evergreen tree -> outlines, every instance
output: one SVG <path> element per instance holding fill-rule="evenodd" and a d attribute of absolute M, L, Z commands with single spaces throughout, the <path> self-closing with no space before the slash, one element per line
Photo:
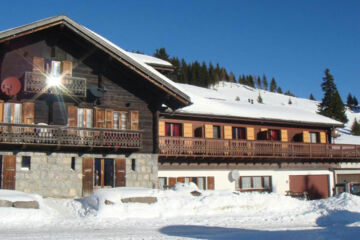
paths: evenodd
<path fill-rule="evenodd" d="M 261 104 L 263 103 L 263 100 L 261 96 L 260 91 L 257 99 L 257 102 Z"/>
<path fill-rule="evenodd" d="M 356 97 L 354 95 L 353 98 L 352 102 L 354 107 L 358 106 L 358 101 Z"/>
<path fill-rule="evenodd" d="M 353 105 L 353 98 L 350 92 L 347 97 L 347 105 L 350 109 Z"/>
<path fill-rule="evenodd" d="M 360 124 L 357 120 L 355 117 L 354 122 L 351 129 L 353 131 L 351 131 L 353 135 L 360 136 Z"/>
<path fill-rule="evenodd" d="M 233 83 L 236 83 L 236 79 L 234 73 L 232 72 L 230 72 L 229 81 Z"/>
<path fill-rule="evenodd" d="M 281 87 L 278 87 L 277 90 L 278 93 L 282 94 L 283 93 Z"/>
<path fill-rule="evenodd" d="M 268 90 L 268 83 L 267 79 L 265 75 L 263 75 L 262 82 L 263 88 L 264 90 Z"/>
<path fill-rule="evenodd" d="M 348 120 L 345 114 L 345 108 L 343 103 L 338 92 L 333 76 L 330 74 L 330 70 L 326 68 L 325 73 L 325 77 L 323 77 L 323 81 L 321 85 L 322 89 L 324 93 L 324 96 L 321 103 L 320 102 L 319 109 L 318 109 L 320 114 L 334 119 L 340 121 L 344 123 L 346 123 Z"/>
<path fill-rule="evenodd" d="M 290 99 L 289 97 L 288 104 L 291 105 L 292 105 L 291 97 Z"/>
<path fill-rule="evenodd" d="M 156 49 L 154 54 L 152 55 L 155 57 L 162 59 L 166 61 L 169 61 L 169 56 L 166 52 L 166 49 L 164 48 L 159 48 L 161 49 Z"/>
<path fill-rule="evenodd" d="M 247 77 L 247 80 L 248 86 L 253 87 L 255 87 L 255 85 L 253 77 L 250 75 Z"/>
<path fill-rule="evenodd" d="M 270 91 L 272 92 L 276 92 L 277 88 L 277 86 L 276 82 L 274 78 L 272 78 L 270 84 Z"/>
<path fill-rule="evenodd" d="M 258 89 L 261 89 L 262 87 L 261 80 L 259 76 L 257 77 L 256 78 L 256 85 Z"/>
<path fill-rule="evenodd" d="M 316 100 L 311 92 L 309 99 L 312 100 Z"/>

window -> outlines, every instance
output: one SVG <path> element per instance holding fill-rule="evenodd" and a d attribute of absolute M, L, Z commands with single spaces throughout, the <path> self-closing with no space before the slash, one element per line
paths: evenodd
<path fill-rule="evenodd" d="M 271 191 L 271 177 L 269 176 L 245 176 L 239 178 L 239 185 L 240 191 Z"/>
<path fill-rule="evenodd" d="M 319 143 L 320 141 L 320 134 L 317 132 L 310 132 L 309 135 L 309 143 Z"/>
<path fill-rule="evenodd" d="M 113 113 L 113 128 L 116 129 L 126 130 L 128 127 L 127 128 L 128 122 L 128 114 L 127 112 L 115 111 Z"/>
<path fill-rule="evenodd" d="M 72 157 L 71 160 L 71 169 L 74 170 L 75 170 L 75 157 Z"/>
<path fill-rule="evenodd" d="M 132 171 L 136 171 L 136 159 L 132 159 L 131 162 L 131 167 Z"/>
<path fill-rule="evenodd" d="M 22 170 L 30 170 L 31 166 L 31 157 L 29 156 L 22 156 L 21 167 Z"/>
<path fill-rule="evenodd" d="M 169 177 L 169 180 L 165 177 L 161 178 L 159 178 L 159 188 L 161 189 L 165 189 L 161 187 L 171 187 L 177 183 L 177 182 L 186 183 L 191 183 L 191 182 L 197 185 L 197 187 L 201 190 L 205 190 L 209 189 L 208 186 L 207 181 L 207 177 L 184 177 L 172 178 L 175 180 L 172 182 Z M 210 178 L 209 176 L 208 178 Z M 211 189 L 213 189 L 212 187 Z"/>
<path fill-rule="evenodd" d="M 201 127 L 196 127 L 194 131 L 194 137 L 198 138 L 202 138 L 203 136 L 203 128 Z"/>
<path fill-rule="evenodd" d="M 213 126 L 213 138 L 217 139 L 221 138 L 221 130 L 220 126 Z"/>
<path fill-rule="evenodd" d="M 165 136 L 182 136 L 182 125 L 178 123 L 165 123 Z"/>
<path fill-rule="evenodd" d="M 280 138 L 280 130 L 270 130 L 272 129 L 268 130 L 268 132 L 267 139 L 270 140 L 274 141 L 278 141 L 282 140 Z"/>
<path fill-rule="evenodd" d="M 20 103 L 5 103 L 4 106 L 4 111 L 3 122 L 6 123 L 22 123 L 22 104 Z"/>
<path fill-rule="evenodd" d="M 232 139 L 236 139 L 234 140 L 239 139 L 237 140 L 242 139 L 246 139 L 246 129 L 242 127 L 232 127 Z"/>
<path fill-rule="evenodd" d="M 158 178 L 159 182 L 159 189 L 162 189 L 163 190 L 167 188 L 167 178 L 165 177 L 160 177 Z"/>

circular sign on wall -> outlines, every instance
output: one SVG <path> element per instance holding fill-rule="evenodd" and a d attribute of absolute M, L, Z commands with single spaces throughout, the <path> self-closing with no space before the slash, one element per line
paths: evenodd
<path fill-rule="evenodd" d="M 13 96 L 17 94 L 21 89 L 21 83 L 18 78 L 14 77 L 8 77 L 2 81 L 1 84 L 1 91 L 5 94 L 9 96 Z"/>

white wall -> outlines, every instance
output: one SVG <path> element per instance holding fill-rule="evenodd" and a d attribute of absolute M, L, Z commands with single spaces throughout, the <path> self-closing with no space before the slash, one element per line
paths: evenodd
<path fill-rule="evenodd" d="M 333 195 L 332 190 L 334 186 L 334 181 L 333 172 L 326 170 L 238 170 L 240 176 L 272 176 L 272 188 L 273 192 L 281 194 L 285 194 L 289 189 L 289 175 L 329 175 L 329 185 L 330 195 Z M 215 189 L 219 190 L 226 189 L 232 190 L 236 190 L 238 185 L 237 181 L 231 181 L 230 175 L 232 170 L 159 170 L 158 175 L 160 177 L 192 177 L 211 176 L 215 176 Z"/>

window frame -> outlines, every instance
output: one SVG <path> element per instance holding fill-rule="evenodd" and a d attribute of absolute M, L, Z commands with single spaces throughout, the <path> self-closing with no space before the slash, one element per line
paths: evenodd
<path fill-rule="evenodd" d="M 27 171 L 31 170 L 31 156 L 22 156 L 21 161 L 21 170 Z M 29 162 L 27 163 L 25 165 L 25 162 Z M 24 166 L 27 165 L 29 166 Z"/>
<path fill-rule="evenodd" d="M 316 143 L 320 143 L 320 132 L 310 132 L 309 130 L 309 143 Z M 315 134 L 316 136 L 316 141 L 314 142 L 312 140 L 312 135 Z"/>
<path fill-rule="evenodd" d="M 247 127 L 233 126 L 232 127 L 232 139 L 235 140 L 245 140 L 247 139 L 246 128 Z M 244 137 L 242 138 L 240 138 L 240 134 L 241 135 L 239 130 L 243 130 L 244 132 Z"/>
<path fill-rule="evenodd" d="M 183 124 L 181 123 L 169 122 L 165 122 L 165 136 L 168 137 L 183 137 Z M 174 125 L 178 125 L 179 127 L 179 136 L 174 136 Z M 166 131 L 167 127 L 168 124 L 169 128 L 169 132 Z"/>
<path fill-rule="evenodd" d="M 220 125 L 212 125 L 213 127 L 213 139 L 220 139 L 222 138 L 222 134 L 221 127 Z M 215 129 L 217 129 L 218 134 L 216 137 L 215 134 Z"/>
<path fill-rule="evenodd" d="M 239 185 L 238 187 L 239 191 L 251 191 L 268 192 L 272 192 L 272 176 L 268 175 L 266 175 L 264 176 L 240 176 L 238 181 Z M 243 178 L 250 178 L 250 188 L 242 188 L 242 184 Z M 258 178 L 259 177 L 261 178 L 261 188 L 255 188 L 254 185 L 254 178 Z M 265 188 L 265 178 L 268 178 L 269 180 L 269 188 Z"/>

